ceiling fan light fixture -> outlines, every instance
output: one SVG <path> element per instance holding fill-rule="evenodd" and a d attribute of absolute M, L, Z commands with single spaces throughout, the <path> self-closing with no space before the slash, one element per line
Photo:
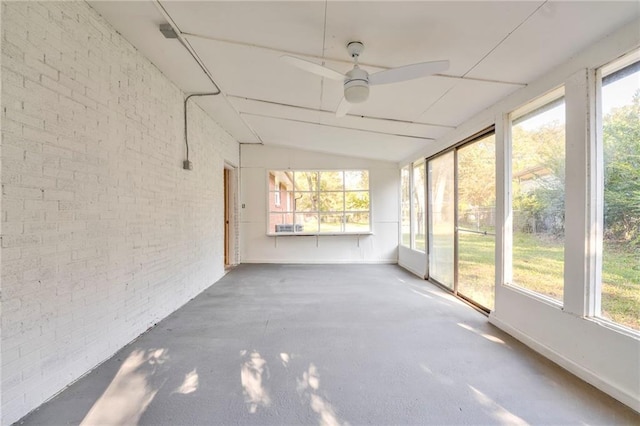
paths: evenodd
<path fill-rule="evenodd" d="M 345 85 L 344 95 L 346 100 L 350 103 L 354 104 L 357 103 L 361 103 L 367 100 L 369 95 L 369 88 L 366 82 L 355 80 L 357 81 L 352 81 Z"/>
<path fill-rule="evenodd" d="M 367 100 L 369 95 L 369 88 L 368 73 L 356 66 L 346 74 L 347 79 L 345 80 L 344 87 L 344 96 L 347 101 L 352 104 L 361 103 Z"/>

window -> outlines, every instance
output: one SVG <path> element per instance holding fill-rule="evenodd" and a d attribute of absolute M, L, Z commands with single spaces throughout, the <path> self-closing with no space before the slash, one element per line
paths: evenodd
<path fill-rule="evenodd" d="M 369 174 L 366 170 L 332 171 L 290 171 L 269 171 L 269 207 L 268 234 L 296 233 L 313 234 L 367 233 L 371 232 L 370 217 Z M 279 188 L 270 185 L 277 180 L 280 184 Z M 276 206 L 276 198 L 280 203 Z"/>
<path fill-rule="evenodd" d="M 495 135 L 491 133 L 456 149 L 456 167 L 455 178 L 457 218 L 456 228 L 457 260 L 458 273 L 456 279 L 456 289 L 459 294 L 489 310 L 494 308 L 495 292 L 495 207 L 496 203 L 495 180 Z"/>
<path fill-rule="evenodd" d="M 428 226 L 429 238 L 429 278 L 449 288 L 454 290 L 454 268 L 455 213 L 455 185 L 454 178 L 455 172 L 454 149 L 428 160 L 429 186 L 428 208 L 429 214 Z"/>
<path fill-rule="evenodd" d="M 565 210 L 564 206 L 565 192 L 565 114 L 564 89 L 560 88 L 521 108 L 511 114 L 512 224 L 512 276 L 509 283 L 535 292 L 561 302 L 563 298 L 564 272 L 564 228 Z"/>
<path fill-rule="evenodd" d="M 425 252 L 426 210 L 425 198 L 426 172 L 424 159 L 403 167 L 401 171 L 401 245 L 405 246 L 418 251 Z"/>
<path fill-rule="evenodd" d="M 637 51 L 600 69 L 601 81 L 601 138 L 603 158 L 603 208 L 602 259 L 600 306 L 595 313 L 601 317 L 640 331 L 640 51 Z"/>
<path fill-rule="evenodd" d="M 413 206 L 411 214 L 412 234 L 412 238 L 413 248 L 419 251 L 425 252 L 425 161 L 421 161 L 413 164 L 413 190 L 412 194 Z"/>
<path fill-rule="evenodd" d="M 401 245 L 408 247 L 411 247 L 411 228 L 410 223 L 411 219 L 410 214 L 410 205 L 411 201 L 410 188 L 410 172 L 409 165 L 401 169 Z"/>

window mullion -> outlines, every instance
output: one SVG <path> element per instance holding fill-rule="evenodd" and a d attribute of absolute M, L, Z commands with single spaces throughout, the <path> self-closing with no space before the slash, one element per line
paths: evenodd
<path fill-rule="evenodd" d="M 342 189 L 342 207 L 343 205 L 342 211 L 341 230 L 342 232 L 346 232 L 346 209 L 347 211 L 346 202 L 346 191 L 345 187 L 346 185 L 345 178 L 345 174 L 343 170 L 342 175 L 342 184 L 343 182 Z"/>

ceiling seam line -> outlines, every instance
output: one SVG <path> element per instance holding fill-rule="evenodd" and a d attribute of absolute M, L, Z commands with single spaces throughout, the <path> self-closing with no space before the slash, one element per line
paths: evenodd
<path fill-rule="evenodd" d="M 427 123 L 411 121 L 389 118 L 377 117 L 361 115 L 347 114 L 347 116 L 369 120 L 395 122 L 393 123 L 412 125 L 420 125 L 450 129 L 454 129 L 457 127 L 441 124 Z M 261 103 L 306 110 L 313 112 L 318 112 L 326 114 L 334 115 L 333 111 L 295 105 L 278 102 L 252 98 L 230 94 L 229 97 L 231 98 Z"/>
<path fill-rule="evenodd" d="M 331 58 L 325 58 L 313 55 L 260 45 L 253 43 L 248 43 L 225 39 L 216 38 L 194 33 L 182 32 L 182 35 L 221 43 L 230 44 L 272 51 L 277 53 L 304 57 L 324 61 L 329 61 L 352 66 L 354 63 L 343 59 Z M 527 87 L 527 83 L 497 80 L 453 75 L 437 73 L 432 75 L 433 76 L 451 79 L 473 81 L 495 84 L 499 84 L 523 87 Z M 359 62 L 359 65 L 367 67 L 376 68 L 383 70 L 391 69 L 391 67 L 383 66 L 369 63 Z"/>
<path fill-rule="evenodd" d="M 548 0 L 546 0 L 540 5 L 531 13 L 519 24 L 511 31 L 475 64 L 466 72 L 462 76 L 463 78 L 471 72 L 485 59 L 494 51 L 512 34 L 526 22 L 542 7 L 546 4 Z M 422 112 L 418 117 L 420 117 L 427 113 L 432 108 L 450 92 L 457 86 L 453 85 L 452 87 L 447 90 L 444 94 L 437 99 Z"/>
<path fill-rule="evenodd" d="M 454 85 L 448 89 L 439 97 L 432 103 L 422 112 L 417 116 L 419 117 L 423 116 L 426 113 L 432 108 L 442 99 L 457 86 L 455 85 Z"/>
<path fill-rule="evenodd" d="M 354 128 L 343 126 L 338 126 L 324 123 L 294 119 L 282 117 L 273 116 L 265 114 L 253 113 L 246 112 L 242 112 L 239 114 L 272 119 L 288 121 L 306 124 L 316 125 L 333 128 L 346 130 L 350 130 L 362 132 L 378 134 L 383 135 L 403 137 L 421 140 L 424 141 L 434 141 L 435 138 L 424 137 L 409 135 L 393 133 L 383 132 L 372 130 Z"/>
<path fill-rule="evenodd" d="M 488 52 L 475 64 L 466 72 L 462 75 L 464 77 L 474 70 L 474 69 L 501 45 L 516 31 L 523 25 L 546 4 L 549 0 L 545 0 L 519 24 L 512 30 L 501 40 Z"/>
<path fill-rule="evenodd" d="M 327 10 L 328 0 L 325 0 L 324 15 L 323 33 L 322 50 L 322 57 L 324 58 L 325 54 L 326 40 L 327 16 Z M 320 84 L 320 101 L 319 105 L 322 109 L 323 101 L 324 83 L 325 79 L 321 77 Z M 325 66 L 325 61 L 323 58 L 322 65 Z"/>

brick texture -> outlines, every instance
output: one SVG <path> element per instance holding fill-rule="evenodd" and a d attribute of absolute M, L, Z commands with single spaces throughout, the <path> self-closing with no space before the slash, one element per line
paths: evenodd
<path fill-rule="evenodd" d="M 238 165 L 238 144 L 194 103 L 189 106 L 190 155 L 195 167 L 191 172 L 181 169 L 185 153 L 182 114 L 184 94 L 84 2 L 2 2 L 2 98 L 1 102 L 2 138 L 2 319 L 2 424 L 13 423 L 223 276 L 223 169 L 225 161 Z"/>

